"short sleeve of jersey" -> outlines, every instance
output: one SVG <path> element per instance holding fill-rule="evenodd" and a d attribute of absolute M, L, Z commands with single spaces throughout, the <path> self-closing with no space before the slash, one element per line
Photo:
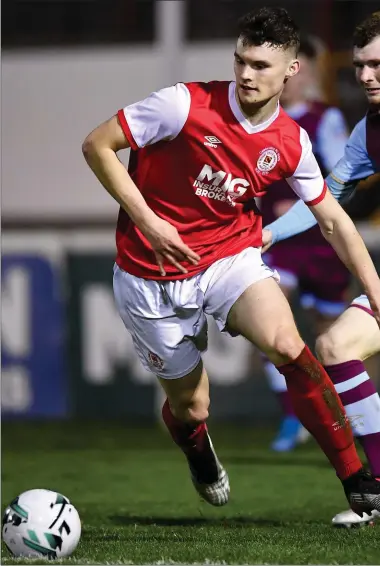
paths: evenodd
<path fill-rule="evenodd" d="M 118 119 L 125 135 L 132 149 L 136 150 L 163 140 L 169 141 L 175 138 L 181 131 L 188 117 L 191 99 L 189 90 L 184 83 L 177 83 L 176 85 L 162 89 L 151 94 L 145 99 L 130 105 L 118 111 Z"/>
<path fill-rule="evenodd" d="M 375 173 L 375 168 L 368 155 L 366 147 L 366 117 L 357 124 L 351 134 L 347 143 L 343 157 L 339 161 L 331 172 L 331 177 L 342 184 L 342 185 L 363 179 Z"/>
<path fill-rule="evenodd" d="M 300 160 L 297 168 L 292 176 L 286 179 L 288 183 L 297 196 L 305 202 L 309 206 L 313 206 L 322 201 L 326 194 L 327 188 L 315 157 L 312 151 L 312 145 L 309 137 L 306 131 L 300 127 L 300 141 L 302 149 Z"/>

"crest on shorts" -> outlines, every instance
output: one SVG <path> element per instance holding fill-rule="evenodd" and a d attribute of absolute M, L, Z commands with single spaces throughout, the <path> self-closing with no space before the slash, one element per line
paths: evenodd
<path fill-rule="evenodd" d="M 266 174 L 274 168 L 280 159 L 280 154 L 278 150 L 274 147 L 270 147 L 262 150 L 257 161 L 257 166 L 256 171 L 261 173 Z"/>
<path fill-rule="evenodd" d="M 162 359 L 156 354 L 150 351 L 149 350 L 148 355 L 149 364 L 155 368 L 159 370 L 162 370 L 164 366 L 164 363 Z"/>

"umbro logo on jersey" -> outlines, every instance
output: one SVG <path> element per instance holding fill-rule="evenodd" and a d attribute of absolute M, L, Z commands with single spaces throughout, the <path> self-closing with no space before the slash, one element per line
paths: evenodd
<path fill-rule="evenodd" d="M 206 142 L 205 140 L 204 145 L 214 148 L 216 148 L 219 146 L 216 144 L 220 144 L 222 143 L 217 137 L 213 136 L 205 136 Z"/>

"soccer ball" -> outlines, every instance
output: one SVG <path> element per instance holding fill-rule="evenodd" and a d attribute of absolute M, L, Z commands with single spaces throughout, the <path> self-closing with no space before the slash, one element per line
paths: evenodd
<path fill-rule="evenodd" d="M 44 489 L 34 489 L 25 492 L 14 499 L 6 509 L 3 517 L 2 534 L 5 545 L 14 556 L 22 556 L 52 558 L 68 557 L 77 548 L 81 533 L 81 524 L 78 512 L 66 497 L 56 492 Z"/>

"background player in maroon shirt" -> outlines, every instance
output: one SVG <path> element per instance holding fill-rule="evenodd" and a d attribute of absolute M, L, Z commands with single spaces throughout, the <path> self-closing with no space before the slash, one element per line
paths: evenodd
<path fill-rule="evenodd" d="M 301 305 L 309 311 L 314 338 L 324 331 L 345 309 L 350 278 L 350 273 L 338 257 L 334 250 L 322 235 L 319 227 L 315 226 L 301 235 L 286 240 L 273 247 L 264 258 L 267 264 L 279 272 L 281 279 L 281 287 L 288 300 L 296 289 L 299 293 Z M 310 98 L 310 93 L 319 86 L 316 61 L 317 57 L 317 49 L 309 38 L 303 36 L 298 56 L 300 63 L 300 72 L 286 83 L 280 101 L 283 108 L 309 135 L 317 161 L 323 174 L 326 176 L 343 155 L 345 144 L 348 138 L 348 131 L 343 115 L 338 109 Z M 295 414 L 287 388 L 285 378 L 268 360 L 264 358 L 264 369 L 272 389 L 278 398 L 283 412 L 283 418 L 280 429 L 271 446 L 274 451 L 288 451 L 307 438 L 308 434 Z M 261 199 L 260 208 L 265 226 L 283 214 L 295 203 L 296 197 L 286 181 L 280 181 Z"/>
<path fill-rule="evenodd" d="M 94 130 L 83 143 L 83 151 L 88 163 L 100 181 L 121 206 L 117 232 L 118 257 L 114 272 L 115 299 L 124 324 L 130 331 L 142 363 L 156 374 L 167 396 L 163 409 L 163 418 L 173 438 L 186 456 L 195 488 L 204 499 L 215 506 L 228 502 L 230 488 L 227 473 L 216 456 L 205 422 L 208 416 L 209 398 L 208 378 L 199 353 L 206 348 L 206 313 L 213 316 L 221 330 L 244 336 L 266 354 L 285 376 L 294 407 L 301 421 L 316 439 L 336 470 L 351 506 L 361 512 L 380 507 L 380 484 L 364 471 L 356 451 L 350 426 L 338 396 L 326 373 L 299 336 L 289 305 L 277 284 L 275 273 L 261 261 L 261 220 L 250 203 L 276 180 L 287 178 L 294 191 L 309 205 L 324 230 L 332 233 L 331 242 L 363 283 L 375 309 L 380 312 L 380 282 L 363 242 L 350 219 L 327 191 L 306 133 L 279 108 L 278 101 L 285 81 L 298 72 L 299 32 L 286 11 L 280 8 L 264 8 L 242 18 L 235 54 L 235 83 L 182 84 L 154 93 L 147 99 L 126 108 Z M 117 150 L 133 147 L 129 174 L 117 157 Z"/>

